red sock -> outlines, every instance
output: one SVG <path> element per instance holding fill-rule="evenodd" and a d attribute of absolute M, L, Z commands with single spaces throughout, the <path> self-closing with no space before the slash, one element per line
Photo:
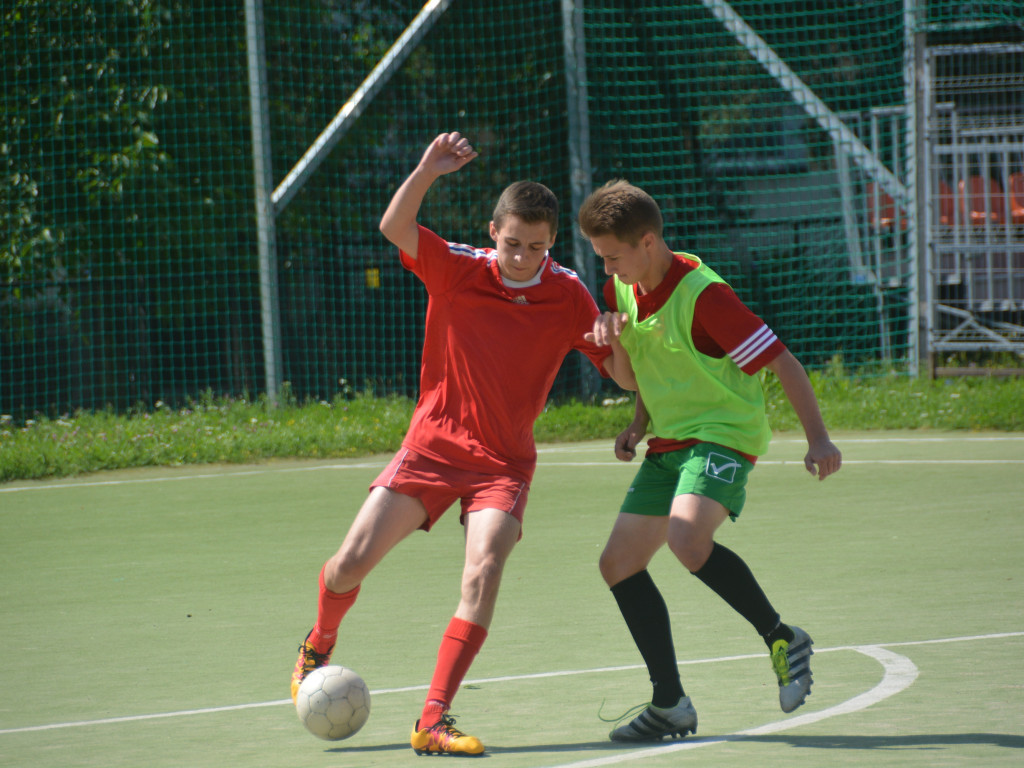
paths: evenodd
<path fill-rule="evenodd" d="M 322 568 L 319 578 L 319 595 L 317 620 L 308 640 L 318 653 L 326 653 L 332 648 L 336 640 L 338 628 L 343 618 L 354 603 L 359 592 L 361 584 L 348 592 L 339 594 L 331 591 L 325 585 Z"/>
<path fill-rule="evenodd" d="M 487 629 L 477 624 L 453 617 L 443 636 L 439 650 L 437 663 L 419 723 L 419 729 L 429 728 L 441 719 L 441 715 L 450 708 L 452 700 L 472 662 L 482 646 L 487 634 Z"/>

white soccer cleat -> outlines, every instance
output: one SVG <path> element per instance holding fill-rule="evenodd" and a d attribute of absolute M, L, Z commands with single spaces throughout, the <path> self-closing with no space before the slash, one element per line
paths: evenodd
<path fill-rule="evenodd" d="M 666 737 L 684 737 L 689 733 L 696 733 L 697 725 L 697 715 L 690 698 L 683 696 L 673 708 L 662 708 L 649 705 L 632 721 L 616 728 L 610 734 L 610 740 L 624 742 L 659 741 Z"/>
<path fill-rule="evenodd" d="M 810 667 L 810 658 L 813 653 L 812 647 L 813 643 L 809 635 L 799 627 L 790 626 L 794 633 L 793 641 L 778 640 L 772 645 L 771 656 L 772 664 L 778 680 L 780 707 L 786 713 L 792 712 L 804 703 L 811 690 L 813 680 Z"/>

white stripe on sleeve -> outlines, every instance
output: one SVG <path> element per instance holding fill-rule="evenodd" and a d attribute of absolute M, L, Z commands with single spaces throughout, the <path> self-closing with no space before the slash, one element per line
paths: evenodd
<path fill-rule="evenodd" d="M 743 343 L 727 354 L 738 367 L 742 368 L 762 353 L 775 342 L 777 338 L 773 331 L 766 325 L 762 325 L 760 329 L 747 338 Z"/>

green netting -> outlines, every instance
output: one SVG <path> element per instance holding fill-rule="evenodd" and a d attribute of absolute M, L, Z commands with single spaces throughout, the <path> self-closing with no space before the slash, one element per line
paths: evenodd
<path fill-rule="evenodd" d="M 574 3 L 586 55 L 581 70 L 566 72 L 562 4 L 535 0 L 454 1 L 274 221 L 282 379 L 298 397 L 325 399 L 357 389 L 415 394 L 426 295 L 376 229 L 391 193 L 438 131 L 460 130 L 482 151 L 479 159 L 431 190 L 421 220 L 449 239 L 485 245 L 491 207 L 502 186 L 519 177 L 543 181 L 564 201 L 557 260 L 600 278 L 597 259 L 574 254 L 572 191 L 622 176 L 647 188 L 664 206 L 670 244 L 705 257 L 812 369 L 840 354 L 848 364 L 914 366 L 914 242 L 898 224 L 883 229 L 871 204 L 873 178 L 765 66 L 713 12 L 724 6 L 740 16 L 764 43 L 900 182 L 910 184 L 904 67 L 907 36 L 904 0 L 766 2 Z M 244 2 L 7 0 L 0 11 L 4 87 L 0 99 L 0 413 L 15 415 L 182 402 L 206 392 L 229 396 L 261 394 L 266 387 Z M 272 177 L 279 184 L 422 8 L 406 0 L 282 0 L 264 8 Z M 1018 37 L 1024 21 L 1019 3 L 921 2 L 912 29 L 940 40 Z M 569 159 L 581 138 L 572 121 L 567 80 L 586 88 L 589 178 L 574 180 Z M 565 364 L 553 392 L 559 397 L 592 395 L 594 381 L 576 355 Z"/>
<path fill-rule="evenodd" d="M 645 9 L 624 13 L 618 3 L 588 4 L 587 44 L 600 53 L 588 59 L 595 142 L 614 149 L 595 160 L 595 178 L 622 175 L 645 187 L 663 203 L 670 242 L 695 252 L 720 269 L 742 296 L 809 367 L 821 366 L 838 353 L 855 365 L 881 356 L 879 302 L 906 304 L 906 283 L 879 299 L 877 285 L 851 269 L 833 141 L 702 3 L 645 4 Z M 902 104 L 902 3 L 787 3 L 784 14 L 777 3 L 740 1 L 730 5 L 833 112 L 861 114 L 872 108 Z M 885 329 L 890 357 L 905 357 L 909 344 L 905 326 Z"/>

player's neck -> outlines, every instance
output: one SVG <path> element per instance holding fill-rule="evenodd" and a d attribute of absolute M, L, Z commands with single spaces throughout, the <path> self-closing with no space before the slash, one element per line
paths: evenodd
<path fill-rule="evenodd" d="M 664 245 L 655 252 L 650 260 L 648 269 L 644 276 L 637 282 L 638 295 L 643 295 L 651 293 L 661 284 L 672 265 L 675 255 Z"/>

